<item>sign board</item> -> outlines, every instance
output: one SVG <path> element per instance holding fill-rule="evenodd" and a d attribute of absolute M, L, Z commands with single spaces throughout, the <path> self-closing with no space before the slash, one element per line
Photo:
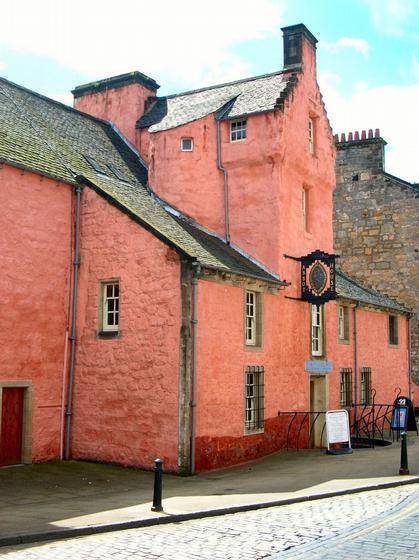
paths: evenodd
<path fill-rule="evenodd" d="M 418 433 L 418 428 L 416 422 L 413 404 L 411 400 L 405 396 L 398 396 L 395 400 L 393 404 L 392 425 L 392 429 L 396 430 L 415 431 Z M 395 427 L 393 429 L 393 418 L 396 414 L 396 410 L 401 408 L 406 408 L 407 410 L 406 419 L 403 423 L 404 427 L 399 428 Z M 395 418 L 394 418 L 394 422 L 399 425 L 403 424 Z M 402 418 L 398 419 L 402 421 Z"/>
<path fill-rule="evenodd" d="M 391 419 L 391 429 L 394 430 L 407 431 L 408 415 L 408 406 L 394 406 Z"/>
<path fill-rule="evenodd" d="M 326 427 L 328 447 L 327 452 L 331 454 L 343 454 L 352 453 L 350 437 L 349 418 L 347 410 L 342 409 L 340 410 L 326 411 Z M 330 444 L 340 444 L 345 447 L 336 447 L 332 448 Z"/>
<path fill-rule="evenodd" d="M 322 304 L 330 300 L 336 299 L 335 282 L 335 261 L 336 255 L 326 253 L 317 249 L 317 250 L 305 256 L 299 258 L 301 265 L 301 299 L 317 305 Z"/>
<path fill-rule="evenodd" d="M 310 360 L 305 362 L 305 371 L 311 373 L 329 373 L 333 370 L 332 362 L 325 360 Z"/>

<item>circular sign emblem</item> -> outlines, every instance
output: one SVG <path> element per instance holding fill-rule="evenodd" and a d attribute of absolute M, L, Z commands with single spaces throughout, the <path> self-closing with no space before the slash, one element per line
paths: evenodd
<path fill-rule="evenodd" d="M 327 274 L 325 268 L 317 261 L 312 268 L 309 274 L 309 287 L 316 295 L 320 295 L 324 289 L 326 285 L 327 279 Z"/>

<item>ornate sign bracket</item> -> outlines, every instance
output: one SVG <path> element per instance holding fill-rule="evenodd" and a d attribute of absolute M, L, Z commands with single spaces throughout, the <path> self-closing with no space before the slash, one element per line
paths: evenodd
<path fill-rule="evenodd" d="M 331 300 L 336 299 L 335 276 L 335 259 L 339 256 L 334 254 L 328 254 L 318 249 L 307 255 L 300 257 L 296 257 L 288 255 L 283 256 L 301 262 L 301 299 L 301 301 L 307 301 L 316 305 L 320 305 Z"/>

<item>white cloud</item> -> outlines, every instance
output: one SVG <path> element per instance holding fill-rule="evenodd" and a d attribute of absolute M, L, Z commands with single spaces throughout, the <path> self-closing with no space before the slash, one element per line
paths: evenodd
<path fill-rule="evenodd" d="M 363 55 L 366 56 L 369 50 L 369 45 L 367 41 L 363 39 L 350 37 L 340 37 L 336 42 L 319 41 L 318 46 L 334 52 L 339 52 L 343 48 L 348 48 L 353 49 Z"/>
<path fill-rule="evenodd" d="M 1 71 L 7 68 L 7 64 L 3 62 L 0 59 L 0 71 Z"/>
<path fill-rule="evenodd" d="M 419 151 L 419 142 L 417 133 L 418 121 L 415 107 L 419 98 L 419 85 L 402 86 L 392 85 L 377 87 L 369 87 L 366 83 L 356 84 L 354 95 L 344 96 L 338 91 L 335 84 L 328 75 L 319 75 L 319 81 L 331 125 L 335 133 L 350 132 L 379 128 L 381 135 L 388 143 L 386 150 L 386 171 L 410 182 L 419 182 L 419 168 L 417 159 Z"/>
<path fill-rule="evenodd" d="M 0 42 L 20 52 L 48 57 L 71 69 L 89 76 L 101 78 L 137 69 L 157 79 L 163 75 L 166 81 L 173 79 L 188 86 L 206 83 L 208 75 L 214 81 L 243 77 L 249 69 L 233 52 L 234 46 L 243 41 L 263 38 L 278 32 L 286 0 L 214 0 L 210 2 L 202 0 L 161 0 L 156 5 L 148 0 L 120 0 L 115 4 L 107 3 L 102 0 L 74 0 L 65 2 L 52 0 L 3 0 Z"/>

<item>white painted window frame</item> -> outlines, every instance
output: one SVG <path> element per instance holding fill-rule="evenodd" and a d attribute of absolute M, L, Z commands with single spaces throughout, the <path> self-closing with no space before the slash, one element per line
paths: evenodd
<path fill-rule="evenodd" d="M 308 134 L 309 152 L 310 154 L 314 154 L 315 148 L 315 137 L 314 139 L 315 131 L 315 124 L 313 119 L 309 117 L 308 122 Z"/>
<path fill-rule="evenodd" d="M 120 286 L 118 280 L 113 280 L 111 281 L 105 281 L 101 282 L 102 298 L 102 332 L 119 332 L 120 300 Z"/>
<path fill-rule="evenodd" d="M 181 140 L 181 151 L 188 152 L 192 152 L 194 147 L 194 142 L 192 137 L 182 137 Z M 185 148 L 184 143 L 184 141 L 190 141 L 191 143 L 191 147 L 189 148 Z"/>
<path fill-rule="evenodd" d="M 247 119 L 242 119 L 238 120 L 230 121 L 230 142 L 235 142 L 245 140 L 247 137 Z"/>
<path fill-rule="evenodd" d="M 257 293 L 246 289 L 245 296 L 245 344 L 249 346 L 256 346 L 257 342 Z"/>
<path fill-rule="evenodd" d="M 323 313 L 322 306 L 316 306 L 315 304 L 311 304 L 311 352 L 312 356 L 323 356 Z"/>

